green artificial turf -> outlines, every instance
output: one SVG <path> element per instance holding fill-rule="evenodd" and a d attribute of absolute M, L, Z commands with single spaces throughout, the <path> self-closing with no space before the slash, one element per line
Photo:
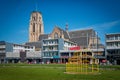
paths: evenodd
<path fill-rule="evenodd" d="M 43 65 L 39 64 L 0 64 L 0 80 L 119 80 L 120 78 L 120 66 L 100 66 L 100 70 L 99 74 L 67 74 L 63 73 L 65 72 L 65 65 L 63 64 L 41 64 Z"/>

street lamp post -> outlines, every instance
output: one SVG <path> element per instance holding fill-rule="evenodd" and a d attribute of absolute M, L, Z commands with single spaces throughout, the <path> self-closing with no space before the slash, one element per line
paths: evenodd
<path fill-rule="evenodd" d="M 96 32 L 97 41 L 96 44 L 97 53 L 96 56 L 98 60 L 98 64 L 99 63 L 98 54 L 98 32 Z"/>

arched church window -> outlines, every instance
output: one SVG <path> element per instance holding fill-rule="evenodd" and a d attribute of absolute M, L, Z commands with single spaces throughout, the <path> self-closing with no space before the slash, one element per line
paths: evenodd
<path fill-rule="evenodd" d="M 41 23 L 39 26 L 39 30 L 41 33 Z"/>
<path fill-rule="evenodd" d="M 41 17 L 39 17 L 39 22 L 41 19 Z"/>
<path fill-rule="evenodd" d="M 54 38 L 58 38 L 58 33 L 55 33 L 54 36 Z"/>
<path fill-rule="evenodd" d="M 35 23 L 33 23 L 33 32 L 35 32 Z"/>
<path fill-rule="evenodd" d="M 35 16 L 34 17 L 33 15 L 32 20 L 35 20 Z"/>

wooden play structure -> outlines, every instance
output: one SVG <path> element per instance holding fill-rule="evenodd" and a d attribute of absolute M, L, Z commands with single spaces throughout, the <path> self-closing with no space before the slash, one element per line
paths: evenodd
<path fill-rule="evenodd" d="M 80 50 L 74 53 L 72 57 L 69 58 L 68 63 L 66 63 L 66 73 L 75 74 L 89 74 L 94 73 L 92 74 L 100 72 L 99 71 L 98 59 L 94 58 L 94 53 L 93 55 L 92 51 L 83 49 L 84 50 Z"/>

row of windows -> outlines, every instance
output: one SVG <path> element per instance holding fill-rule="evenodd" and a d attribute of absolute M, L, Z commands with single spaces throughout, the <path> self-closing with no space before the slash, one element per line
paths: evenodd
<path fill-rule="evenodd" d="M 37 21 L 38 17 L 33 16 L 32 19 L 33 21 Z M 41 17 L 39 17 L 39 21 L 41 21 Z"/>
<path fill-rule="evenodd" d="M 58 56 L 58 52 L 54 52 L 48 53 L 47 52 L 42 54 L 44 55 L 42 56 L 47 57 Z"/>
<path fill-rule="evenodd" d="M 32 48 L 33 50 L 33 47 L 27 46 L 24 47 L 30 49 Z"/>
<path fill-rule="evenodd" d="M 13 49 L 33 49 L 33 47 L 26 47 L 18 46 L 14 46 Z"/>
<path fill-rule="evenodd" d="M 120 50 L 111 50 L 106 52 L 109 54 L 114 54 L 112 55 L 116 54 L 120 54 Z"/>
<path fill-rule="evenodd" d="M 120 40 L 120 35 L 116 35 L 114 36 L 107 36 L 107 38 L 105 39 L 110 40 Z"/>
<path fill-rule="evenodd" d="M 120 42 L 116 42 L 112 43 L 107 43 L 107 46 L 112 47 L 120 47 Z"/>
<path fill-rule="evenodd" d="M 43 44 L 58 44 L 58 41 L 56 40 L 52 41 L 43 41 Z"/>
<path fill-rule="evenodd" d="M 68 42 L 64 41 L 64 46 L 75 46 L 75 44 Z"/>
<path fill-rule="evenodd" d="M 48 47 L 43 47 L 43 50 L 48 50 L 46 51 L 53 50 L 58 50 L 58 47 L 54 46 L 50 46 Z"/>
<path fill-rule="evenodd" d="M 30 49 L 28 48 L 32 48 L 34 47 L 30 46 L 25 45 L 27 46 L 16 44 L 14 44 L 13 47 L 20 47 L 24 48 L 22 47 Z"/>

